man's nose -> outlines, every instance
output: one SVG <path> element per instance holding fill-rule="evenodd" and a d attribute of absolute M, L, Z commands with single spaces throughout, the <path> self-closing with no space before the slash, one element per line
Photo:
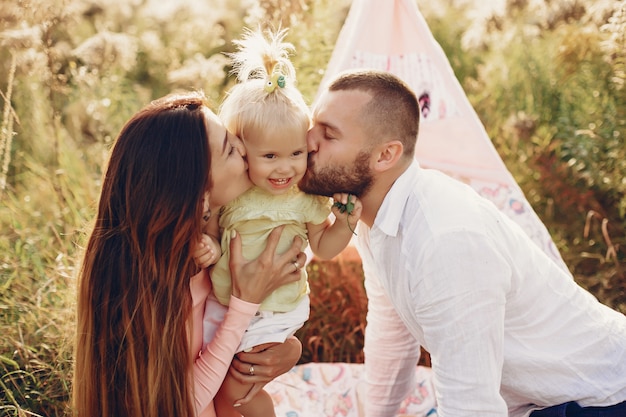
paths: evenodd
<path fill-rule="evenodd" d="M 235 147 L 237 151 L 241 156 L 241 157 L 245 159 L 247 154 L 246 151 L 246 149 L 242 141 L 238 141 L 235 146 Z"/>
<path fill-rule="evenodd" d="M 316 138 L 315 140 L 315 135 L 314 128 L 311 128 L 307 133 L 306 137 L 307 143 L 307 149 L 308 153 L 315 152 L 317 152 L 318 148 L 318 144 Z"/>

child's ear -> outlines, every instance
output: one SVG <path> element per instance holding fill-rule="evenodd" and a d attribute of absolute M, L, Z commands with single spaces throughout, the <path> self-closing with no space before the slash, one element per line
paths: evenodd
<path fill-rule="evenodd" d="M 391 140 L 393 141 L 386 142 L 378 146 L 376 151 L 376 158 L 374 162 L 374 169 L 377 171 L 382 172 L 394 167 L 401 158 L 403 154 L 403 144 L 397 140 Z"/>

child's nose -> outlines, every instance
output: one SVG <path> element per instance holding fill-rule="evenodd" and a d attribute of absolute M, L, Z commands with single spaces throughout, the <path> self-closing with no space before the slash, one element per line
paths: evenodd
<path fill-rule="evenodd" d="M 283 173 L 290 173 L 293 171 L 294 163 L 289 160 L 285 160 L 280 163 L 278 168 L 278 172 Z"/>

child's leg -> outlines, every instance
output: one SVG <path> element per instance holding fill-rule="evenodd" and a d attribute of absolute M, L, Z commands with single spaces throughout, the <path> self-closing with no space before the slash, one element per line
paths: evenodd
<path fill-rule="evenodd" d="M 245 417 L 275 417 L 274 404 L 269 394 L 263 390 L 259 391 L 248 403 L 237 407 L 232 407 L 236 400 L 243 399 L 252 387 L 252 384 L 243 384 L 238 381 L 228 374 L 226 377 L 215 398 L 214 403 L 216 411 L 216 415 L 220 417 L 224 416 L 228 417 L 241 415 Z"/>

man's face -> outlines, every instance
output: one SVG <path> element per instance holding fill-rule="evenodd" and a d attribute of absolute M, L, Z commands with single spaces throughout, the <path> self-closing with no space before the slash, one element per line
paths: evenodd
<path fill-rule="evenodd" d="M 309 154 L 307 172 L 299 184 L 302 190 L 309 193 L 331 196 L 335 193 L 343 192 L 362 197 L 371 186 L 373 180 L 370 164 L 371 155 L 366 133 L 363 125 L 359 118 L 363 106 L 369 102 L 370 98 L 369 94 L 355 90 L 326 92 L 321 98 L 315 109 L 313 116 L 313 125 L 307 135 L 307 144 Z"/>

